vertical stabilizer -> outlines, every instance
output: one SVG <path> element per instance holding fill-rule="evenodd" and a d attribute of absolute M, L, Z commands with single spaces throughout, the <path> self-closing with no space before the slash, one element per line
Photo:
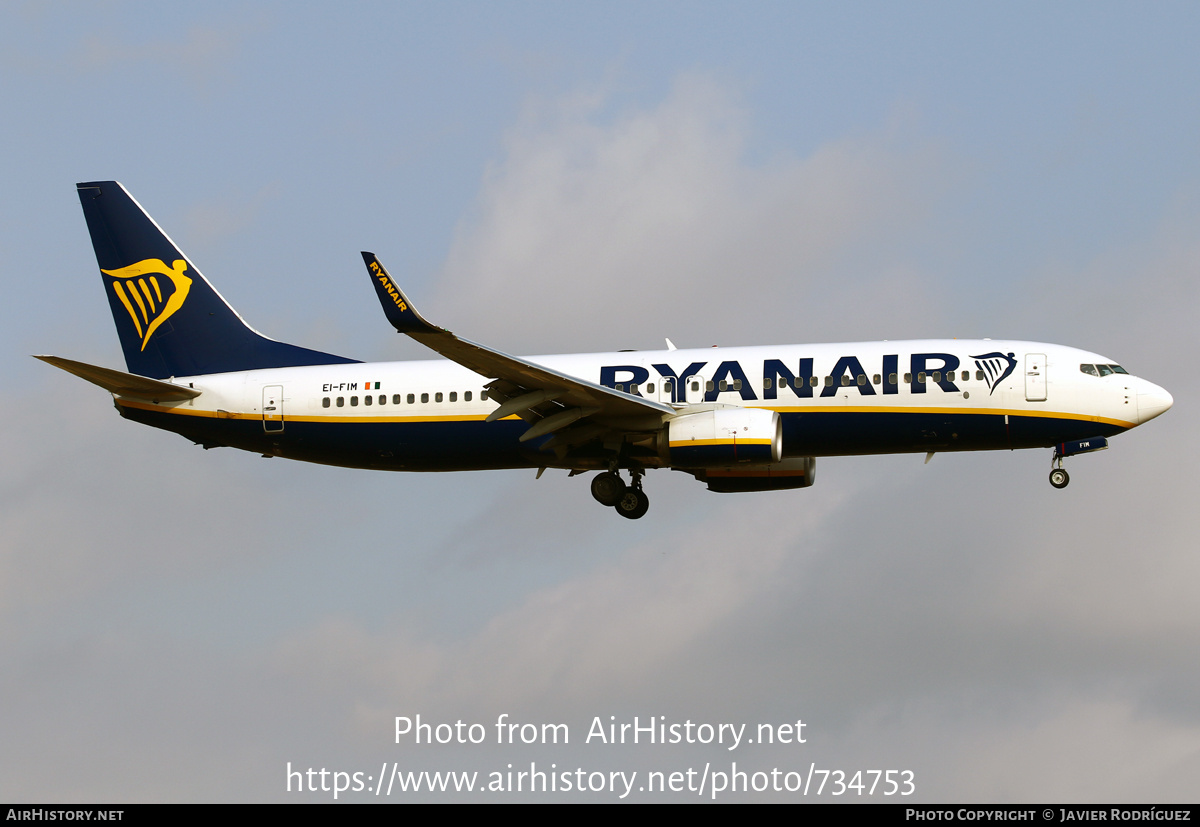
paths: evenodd
<path fill-rule="evenodd" d="M 161 378 L 302 365 L 351 363 L 357 361 L 272 340 L 255 331 L 231 308 L 173 242 L 117 181 L 77 183 L 78 192 L 129 371 L 142 376 Z"/>

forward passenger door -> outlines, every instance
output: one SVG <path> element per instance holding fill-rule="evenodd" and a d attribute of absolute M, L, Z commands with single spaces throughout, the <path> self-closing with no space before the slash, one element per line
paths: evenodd
<path fill-rule="evenodd" d="M 1046 354 L 1025 354 L 1025 377 L 1026 397 L 1027 401 L 1035 402 L 1046 401 L 1047 397 L 1046 366 Z"/>

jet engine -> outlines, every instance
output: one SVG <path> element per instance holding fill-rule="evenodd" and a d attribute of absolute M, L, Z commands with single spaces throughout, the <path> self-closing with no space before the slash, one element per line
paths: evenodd
<path fill-rule="evenodd" d="M 723 466 L 710 467 L 690 472 L 700 481 L 707 482 L 709 490 L 721 493 L 750 492 L 795 489 L 811 486 L 815 480 L 816 457 L 790 457 L 775 463 L 742 465 L 737 467 Z"/>
<path fill-rule="evenodd" d="M 782 459 L 782 422 L 777 412 L 763 409 L 730 406 L 689 413 L 684 412 L 669 421 L 667 427 L 669 459 L 671 466 L 679 468 L 702 468 L 712 466 L 737 466 L 750 463 L 774 463 Z"/>

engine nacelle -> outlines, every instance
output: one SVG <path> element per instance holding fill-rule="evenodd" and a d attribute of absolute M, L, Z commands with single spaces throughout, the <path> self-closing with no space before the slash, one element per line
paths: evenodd
<path fill-rule="evenodd" d="M 733 407 L 723 407 L 692 413 L 684 413 L 671 419 L 667 426 L 669 459 L 671 466 L 685 468 L 701 468 L 713 466 L 737 466 L 750 463 L 776 463 L 782 458 L 782 424 L 778 413 L 765 409 Z"/>
<path fill-rule="evenodd" d="M 771 464 L 752 464 L 733 467 L 711 467 L 692 472 L 696 478 L 707 483 L 709 490 L 722 493 L 783 490 L 807 487 L 814 483 L 816 461 L 815 457 L 793 457 Z"/>

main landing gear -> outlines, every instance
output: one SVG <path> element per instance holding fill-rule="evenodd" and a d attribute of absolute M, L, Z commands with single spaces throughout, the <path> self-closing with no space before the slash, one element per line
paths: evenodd
<path fill-rule="evenodd" d="M 594 498 L 604 506 L 613 507 L 620 515 L 629 519 L 638 519 L 647 513 L 649 506 L 649 499 L 642 489 L 641 478 L 643 474 L 642 470 L 634 469 L 631 473 L 632 479 L 631 484 L 626 485 L 615 469 L 599 474 L 592 479 L 591 492 Z"/>

